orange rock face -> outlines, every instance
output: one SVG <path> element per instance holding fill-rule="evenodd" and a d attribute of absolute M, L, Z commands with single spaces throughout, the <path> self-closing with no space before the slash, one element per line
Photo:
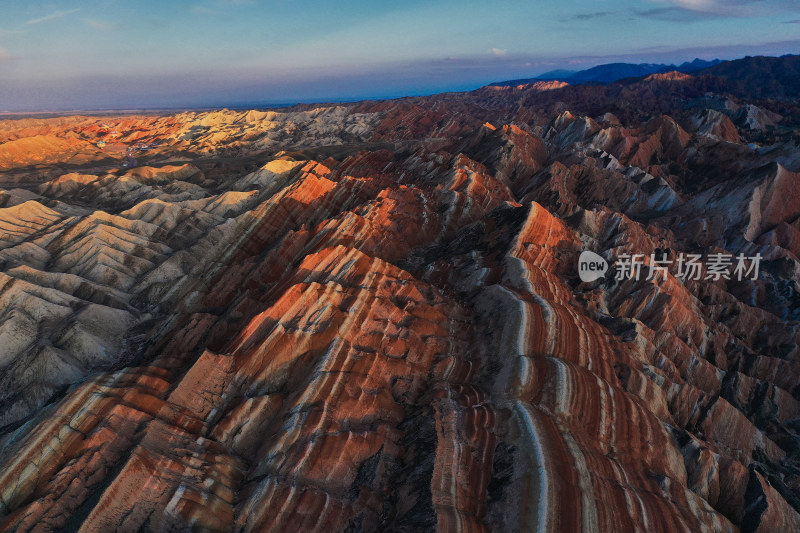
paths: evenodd
<path fill-rule="evenodd" d="M 798 162 L 790 142 L 753 133 L 732 108 L 721 111 L 711 81 L 668 74 L 606 88 L 554 85 L 495 89 L 398 101 L 272 111 L 185 113 L 179 115 L 4 121 L 0 126 L 0 514 L 0 531 L 793 531 L 800 528 L 800 331 Z M 650 254 L 675 262 L 680 254 L 762 256 L 756 279 L 682 279 L 674 268 L 660 275 Z M 586 284 L 578 276 L 578 255 L 591 249 L 612 264 L 605 276 Z M 640 279 L 616 277 L 622 254 L 643 254 Z M 615 107 L 603 108 L 613 90 L 621 94 Z"/>

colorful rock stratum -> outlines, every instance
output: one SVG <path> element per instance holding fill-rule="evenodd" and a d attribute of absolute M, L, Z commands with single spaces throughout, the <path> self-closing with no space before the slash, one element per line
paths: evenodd
<path fill-rule="evenodd" d="M 160 532 L 173 531 L 337 531 L 800 532 L 800 104 L 795 89 L 764 78 L 734 79 L 718 66 L 715 73 L 661 74 L 605 86 L 523 85 L 400 100 L 255 111 L 190 112 L 162 115 L 9 119 L 0 125 L 0 531 Z M 762 255 L 758 279 L 654 277 L 653 253 L 675 260 L 681 254 Z M 578 277 L 578 257 L 584 249 L 596 252 L 613 264 L 604 278 L 587 284 Z M 623 254 L 644 255 L 641 279 L 618 279 L 613 262 Z"/>

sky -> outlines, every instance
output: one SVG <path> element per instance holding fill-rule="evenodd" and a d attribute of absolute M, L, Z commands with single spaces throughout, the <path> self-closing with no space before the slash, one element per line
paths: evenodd
<path fill-rule="evenodd" d="M 558 68 L 577 70 L 612 61 L 678 63 L 689 60 L 800 53 L 800 0 L 580 0 L 576 1 L 504 0 L 485 1 L 421 0 L 386 2 L 378 0 L 307 0 L 261 0 L 137 1 L 107 0 L 55 2 L 0 0 L 0 112 L 60 110 L 246 106 L 383 98 L 473 89 L 491 82 L 529 77 Z"/>

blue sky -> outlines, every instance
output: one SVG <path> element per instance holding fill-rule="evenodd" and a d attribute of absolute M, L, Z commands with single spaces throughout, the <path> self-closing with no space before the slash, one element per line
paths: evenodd
<path fill-rule="evenodd" d="M 384 97 L 469 89 L 494 81 L 531 76 L 556 68 L 578 69 L 613 61 L 676 63 L 695 58 L 729 58 L 760 54 L 800 53 L 800 3 L 796 0 L 642 0 L 556 2 L 531 0 L 460 1 L 412 0 L 407 2 L 252 0 L 149 1 L 126 2 L 113 0 L 44 2 L 0 0 L 0 111 L 70 109 L 246 105 Z"/>

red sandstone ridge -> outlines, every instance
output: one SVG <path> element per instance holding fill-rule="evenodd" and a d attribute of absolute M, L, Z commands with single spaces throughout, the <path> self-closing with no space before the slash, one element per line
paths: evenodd
<path fill-rule="evenodd" d="M 525 83 L 512 86 L 489 86 L 488 89 L 500 91 L 516 89 L 518 90 L 527 89 L 538 91 L 543 91 L 559 89 L 569 86 L 567 82 L 554 80 L 550 81 L 541 81 L 530 83 Z"/>
<path fill-rule="evenodd" d="M 796 131 L 797 104 L 733 96 L 707 77 L 660 76 L 611 86 L 526 87 L 347 105 L 148 116 L 4 121 L 0 126 L 0 511 L 0 531 L 598 531 L 800 531 L 800 290 L 800 158 L 790 132 Z M 658 278 L 651 254 L 674 261 L 682 254 L 761 256 L 757 279 L 681 279 L 674 270 Z M 623 254 L 643 254 L 641 279 L 616 279 L 614 272 L 589 284 L 579 279 L 576 262 L 582 250 L 593 250 L 613 263 Z"/>
<path fill-rule="evenodd" d="M 646 77 L 644 81 L 685 81 L 690 80 L 694 77 L 689 74 L 683 73 L 676 71 L 671 71 L 669 72 L 652 74 Z"/>

